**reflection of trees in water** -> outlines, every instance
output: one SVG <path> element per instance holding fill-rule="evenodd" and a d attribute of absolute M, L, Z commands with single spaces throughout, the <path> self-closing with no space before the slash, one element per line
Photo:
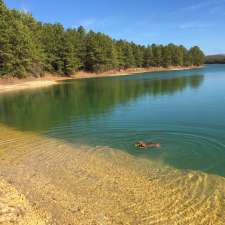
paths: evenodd
<path fill-rule="evenodd" d="M 204 78 L 202 75 L 192 75 L 194 76 L 182 77 L 176 77 L 164 79 L 158 79 L 151 81 L 145 82 L 145 87 L 147 84 L 148 94 L 156 96 L 160 95 L 171 94 L 178 92 L 176 91 L 181 91 L 188 87 L 195 88 L 199 87 L 201 84 Z"/>
<path fill-rule="evenodd" d="M 200 86 L 204 77 L 201 75 L 194 75 L 192 76 L 188 76 L 158 79 L 148 79 L 150 80 L 140 79 L 136 80 L 130 79 L 123 80 L 117 79 L 97 79 L 81 80 L 60 85 L 46 89 L 33 91 L 28 91 L 15 94 L 6 95 L 0 97 L 0 121 L 16 128 L 36 130 L 44 130 L 49 128 L 56 124 L 68 121 L 73 117 L 79 116 L 87 117 L 95 115 L 95 116 L 108 111 L 117 105 L 132 101 L 144 95 L 157 96 L 172 94 L 183 90 L 188 87 L 196 88 Z"/>

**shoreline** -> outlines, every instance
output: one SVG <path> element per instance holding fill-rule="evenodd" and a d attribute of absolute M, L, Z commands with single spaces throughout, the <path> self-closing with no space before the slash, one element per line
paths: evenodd
<path fill-rule="evenodd" d="M 41 88 L 59 84 L 60 81 L 68 80 L 87 79 L 89 78 L 108 77 L 123 76 L 139 74 L 144 73 L 163 72 L 176 71 L 188 70 L 199 69 L 203 67 L 204 66 L 193 66 L 189 67 L 170 67 L 166 68 L 162 67 L 140 68 L 132 68 L 124 70 L 120 70 L 120 71 L 113 70 L 101 73 L 92 73 L 88 72 L 80 71 L 69 77 L 63 76 L 54 76 L 51 74 L 47 74 L 43 77 L 39 78 L 33 78 L 19 79 L 15 78 L 9 79 L 0 79 L 0 94 L 3 93 L 22 90 L 31 89 Z"/>
<path fill-rule="evenodd" d="M 0 138 L 1 146 L 0 165 L 0 224 L 18 224 L 22 225 L 31 224 L 45 225 L 50 224 L 107 224 L 111 225 L 118 224 L 162 224 L 158 222 L 163 220 L 163 224 L 199 224 L 199 221 L 204 221 L 204 224 L 224 224 L 225 218 L 224 212 L 225 206 L 223 197 L 225 192 L 225 179 L 215 175 L 210 175 L 199 171 L 181 170 L 168 166 L 162 162 L 152 161 L 143 156 L 136 157 L 119 149 L 115 149 L 105 146 L 76 146 L 58 139 L 49 138 L 30 132 L 19 131 L 0 124 L 2 134 Z"/>
<path fill-rule="evenodd" d="M 82 79 L 89 78 L 104 77 L 108 77 L 123 76 L 139 74 L 145 73 L 164 72 L 177 71 L 188 70 L 199 69 L 205 67 L 203 66 L 194 66 L 186 67 L 175 66 L 171 67 L 166 67 L 168 68 L 163 67 L 159 67 L 141 68 L 132 68 L 124 70 L 118 71 L 114 71 L 114 70 L 101 73 L 93 73 L 83 72 L 81 71 L 77 73 L 78 74 L 72 76 L 73 79 Z"/>
<path fill-rule="evenodd" d="M 48 74 L 48 76 L 41 78 L 37 78 L 19 79 L 14 78 L 12 79 L 0 79 L 0 94 L 5 93 L 24 90 L 30 89 L 34 89 L 47 87 L 58 84 L 58 82 L 64 80 L 69 79 L 64 77 L 50 76 Z"/>

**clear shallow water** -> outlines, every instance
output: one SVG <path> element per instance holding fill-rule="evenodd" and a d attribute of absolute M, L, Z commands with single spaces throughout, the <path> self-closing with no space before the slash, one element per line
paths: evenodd
<path fill-rule="evenodd" d="M 56 86 L 41 90 L 19 92 L 0 96 L 0 122 L 15 128 L 26 131 L 34 131 L 50 137 L 62 139 L 71 143 L 87 144 L 93 146 L 100 145 L 122 149 L 134 155 L 148 157 L 180 169 L 200 170 L 225 177 L 225 74 L 225 65 L 211 65 L 199 70 L 153 73 L 122 77 L 102 78 L 64 82 Z M 162 148 L 158 150 L 150 150 L 146 152 L 141 152 L 134 148 L 134 143 L 139 140 L 156 141 L 162 143 Z"/>
<path fill-rule="evenodd" d="M 45 137 L 32 132 L 25 132 L 12 129 L 1 124 L 0 149 L 0 158 L 1 164 L 0 175 L 24 194 L 31 204 L 50 214 L 54 221 L 49 221 L 48 224 L 90 224 L 90 221 L 94 221 L 98 224 L 141 224 L 145 225 L 156 224 L 164 224 L 171 225 L 178 224 L 187 225 L 194 224 L 203 225 L 207 224 L 220 225 L 225 224 L 225 179 L 222 177 L 190 170 L 181 170 L 162 165 L 158 162 L 141 157 L 137 157 L 119 150 L 104 147 L 82 146 L 78 148 L 73 144 L 66 143 L 60 139 Z M 69 209 L 75 209 L 78 207 L 84 210 L 84 214 Z M 0 187 L 4 194 L 5 188 L 0 183 Z M 12 198 L 15 199 L 15 193 Z"/>

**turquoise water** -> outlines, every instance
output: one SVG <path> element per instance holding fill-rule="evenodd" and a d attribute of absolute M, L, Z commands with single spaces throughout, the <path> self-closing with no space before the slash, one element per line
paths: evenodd
<path fill-rule="evenodd" d="M 43 89 L 6 94 L 0 96 L 0 122 L 9 126 L 25 131 L 33 131 L 51 137 L 62 139 L 70 143 L 107 146 L 124 150 L 131 154 L 150 158 L 180 169 L 191 169 L 219 175 L 225 177 L 225 65 L 211 65 L 201 69 L 186 71 L 147 73 L 130 76 L 90 79 L 62 82 L 56 86 Z M 134 143 L 140 140 L 161 142 L 161 149 L 153 149 L 142 152 L 134 148 Z"/>

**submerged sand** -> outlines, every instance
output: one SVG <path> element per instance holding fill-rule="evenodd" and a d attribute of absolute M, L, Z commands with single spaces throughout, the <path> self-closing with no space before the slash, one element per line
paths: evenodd
<path fill-rule="evenodd" d="M 14 186 L 7 182 L 1 177 L 0 178 L 0 192 L 1 190 L 0 199 L 0 224 L 8 225 L 12 224 L 25 225 L 32 224 L 39 225 L 43 225 L 47 224 L 48 221 L 47 214 L 45 219 L 41 218 L 44 216 L 41 216 L 37 209 L 35 209 L 22 193 L 18 192 L 18 191 Z"/>
<path fill-rule="evenodd" d="M 22 132 L 1 126 L 0 151 L 0 224 L 53 224 L 57 225 L 82 224 L 98 224 L 159 224 L 168 225 L 183 224 L 204 225 L 208 224 L 217 225 L 225 225 L 225 178 L 207 174 L 196 171 L 181 171 L 162 164 L 158 162 L 153 162 L 142 157 L 137 158 L 122 151 L 105 147 L 75 146 L 56 139 L 40 136 L 32 133 Z"/>

